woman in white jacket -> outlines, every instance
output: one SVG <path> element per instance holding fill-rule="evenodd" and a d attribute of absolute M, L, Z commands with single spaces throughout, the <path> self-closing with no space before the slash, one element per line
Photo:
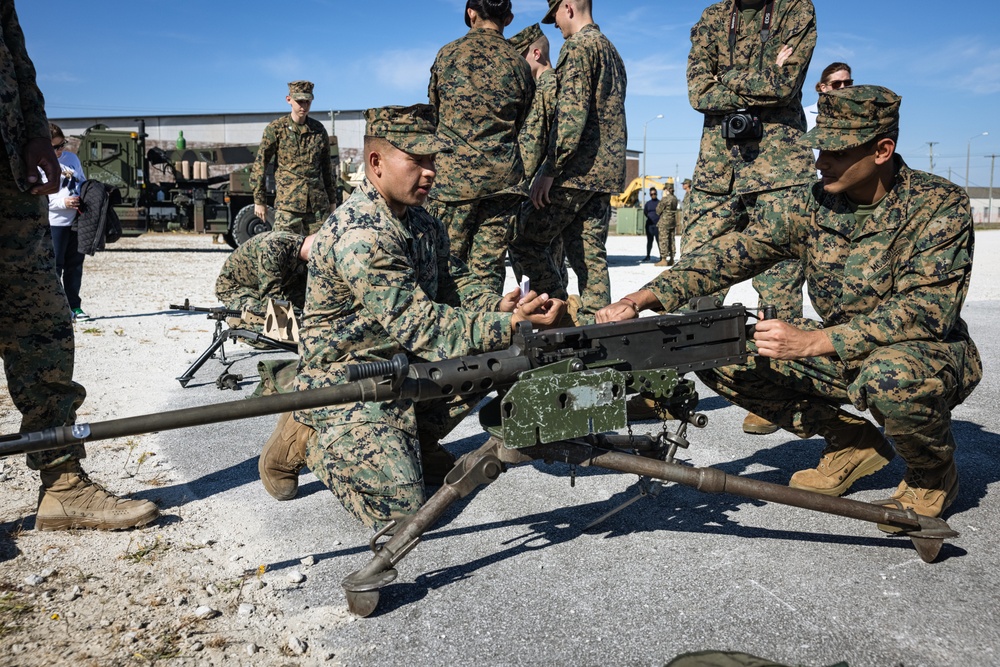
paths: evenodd
<path fill-rule="evenodd" d="M 89 316 L 82 310 L 80 295 L 84 259 L 85 255 L 78 251 L 78 237 L 73 225 L 80 206 L 80 186 L 86 180 L 79 157 L 66 149 L 66 139 L 61 129 L 57 125 L 50 123 L 51 142 L 59 161 L 61 168 L 59 189 L 57 193 L 49 196 L 48 202 L 50 227 L 55 255 L 57 274 L 61 279 L 74 320 L 86 320 Z"/>

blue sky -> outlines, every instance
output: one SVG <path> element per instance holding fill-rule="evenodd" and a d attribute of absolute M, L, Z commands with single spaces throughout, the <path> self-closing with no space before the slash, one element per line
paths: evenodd
<path fill-rule="evenodd" d="M 317 83 L 315 109 L 351 109 L 425 101 L 429 67 L 438 48 L 467 31 L 461 16 L 466 0 L 398 1 L 300 0 L 296 2 L 205 0 L 97 0 L 89 3 L 58 0 L 15 0 L 51 117 L 285 110 L 286 82 L 304 77 Z M 997 36 L 1000 8 L 995 1 L 974 0 L 958 3 L 906 2 L 899 0 L 816 0 L 819 38 L 804 92 L 804 105 L 816 101 L 812 87 L 824 66 L 837 59 L 851 64 L 856 82 L 883 84 L 903 96 L 900 153 L 916 168 L 927 170 L 933 141 L 934 172 L 965 184 L 966 154 L 971 148 L 970 185 L 989 186 L 991 153 L 1000 154 L 1000 46 Z M 617 47 L 625 61 L 629 82 L 626 106 L 630 148 L 641 151 L 645 126 L 648 174 L 690 176 L 697 156 L 702 117 L 687 104 L 685 72 L 690 30 L 708 1 L 633 2 L 594 0 L 594 18 Z M 546 0 L 513 0 L 515 17 L 507 36 L 538 20 L 547 8 Z M 562 40 L 555 27 L 544 27 L 556 51 Z M 996 164 L 995 185 L 1000 188 L 1000 164 Z"/>

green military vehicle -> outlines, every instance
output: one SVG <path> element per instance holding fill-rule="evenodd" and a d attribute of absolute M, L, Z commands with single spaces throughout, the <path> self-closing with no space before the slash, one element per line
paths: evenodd
<path fill-rule="evenodd" d="M 178 149 L 169 151 L 159 148 L 146 149 L 145 122 L 140 120 L 136 132 L 112 130 L 100 124 L 88 128 L 82 138 L 78 153 L 86 176 L 119 189 L 123 201 L 114 207 L 125 235 L 137 236 L 148 231 L 181 230 L 221 235 L 231 247 L 236 248 L 253 236 L 271 229 L 273 220 L 274 182 L 274 163 L 267 167 L 265 182 L 268 211 L 267 220 L 261 220 L 254 212 L 253 196 L 249 176 L 258 146 L 252 145 Z M 208 176 L 208 167 L 215 165 L 244 165 L 228 174 Z M 330 137 L 330 156 L 336 174 L 340 173 L 337 137 Z M 160 170 L 167 179 L 154 183 L 150 178 L 152 169 Z M 344 192 L 346 183 L 338 176 L 338 191 Z"/>

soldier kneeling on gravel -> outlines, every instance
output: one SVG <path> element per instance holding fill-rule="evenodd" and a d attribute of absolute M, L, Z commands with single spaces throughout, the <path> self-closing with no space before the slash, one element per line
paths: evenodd
<path fill-rule="evenodd" d="M 300 343 L 301 358 L 296 386 L 300 390 L 345 383 L 347 365 L 387 360 L 403 352 L 414 362 L 438 360 L 506 348 L 519 321 L 552 327 L 564 314 L 565 303 L 516 289 L 504 296 L 494 293 L 451 253 L 446 228 L 422 208 L 435 177 L 434 155 L 451 144 L 435 134 L 436 111 L 429 104 L 366 110 L 365 180 L 317 233 L 311 257 Z M 416 403 L 406 400 L 347 404 L 283 415 L 262 453 L 260 465 L 261 478 L 270 493 L 281 500 L 295 496 L 299 463 L 304 462 L 356 518 L 376 529 L 416 512 L 426 500 L 425 485 L 442 479 L 455 460 L 439 443 L 484 396 L 476 395 Z"/>
<path fill-rule="evenodd" d="M 712 293 L 753 276 L 785 259 L 802 260 L 812 302 L 823 321 L 800 328 L 778 318 L 757 322 L 754 338 L 758 354 L 745 366 L 729 366 L 698 373 L 702 380 L 722 396 L 804 439 L 819 433 L 827 442 L 817 467 L 793 473 L 789 486 L 832 496 L 844 495 L 857 480 L 881 469 L 896 452 L 906 461 L 906 473 L 890 499 L 874 502 L 937 518 L 955 501 L 959 489 L 951 411 L 973 391 L 983 375 L 980 356 L 960 315 L 972 271 L 973 226 L 968 197 L 962 189 L 940 177 L 909 168 L 895 150 L 898 137 L 900 97 L 879 86 L 857 86 L 820 94 L 817 126 L 798 140 L 819 150 L 820 182 L 790 189 L 744 229 L 715 238 L 640 289 L 598 312 L 598 322 L 636 318 L 642 309 L 672 310 L 692 296 Z M 845 404 L 869 411 L 885 435 L 870 421 L 840 408 Z"/>
<path fill-rule="evenodd" d="M 63 286 L 56 274 L 45 195 L 57 192 L 60 181 L 59 165 L 52 146 L 46 115 L 12 2 L 4 2 L 0 34 L 0 50 L 3 54 L 5 75 L 0 78 L 0 118 L 4 118 L 4 140 L 0 142 L 0 291 L 6 304 L 0 311 L 0 351 L 11 400 L 22 415 L 21 432 L 30 432 L 73 423 L 86 393 L 83 387 L 73 381 L 75 343 L 73 325 Z M 83 528 L 111 530 L 142 526 L 158 517 L 157 505 L 145 500 L 121 500 L 88 478 L 79 461 L 87 455 L 82 445 L 27 454 L 28 467 L 40 471 L 41 483 L 35 527 L 40 530 Z M 39 170 L 46 176 L 44 185 Z"/>

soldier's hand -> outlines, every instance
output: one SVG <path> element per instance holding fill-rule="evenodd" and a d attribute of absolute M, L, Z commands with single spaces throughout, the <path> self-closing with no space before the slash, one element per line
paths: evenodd
<path fill-rule="evenodd" d="M 606 323 L 637 318 L 642 310 L 660 307 L 659 299 L 648 289 L 642 289 L 622 297 L 619 301 L 604 307 L 596 313 L 596 323 Z"/>
<path fill-rule="evenodd" d="M 535 208 L 539 209 L 543 208 L 550 203 L 550 191 L 555 178 L 548 176 L 538 175 L 532 183 L 530 191 L 530 198 Z"/>
<path fill-rule="evenodd" d="M 779 53 L 776 59 L 776 63 L 779 67 L 784 65 L 784 64 L 793 53 L 792 47 L 786 44 L 782 48 Z"/>
<path fill-rule="evenodd" d="M 511 323 L 512 329 L 516 330 L 518 322 L 528 321 L 538 328 L 550 328 L 558 324 L 566 310 L 566 302 L 558 299 L 550 299 L 548 294 L 536 295 L 534 291 L 529 291 L 528 298 L 522 299 L 515 308 Z"/>
<path fill-rule="evenodd" d="M 498 312 L 514 312 L 516 307 L 522 299 L 520 288 L 516 288 L 510 292 L 505 294 L 501 300 L 498 307 Z M 528 293 L 532 295 L 532 299 L 535 295 L 533 291 Z"/>
<path fill-rule="evenodd" d="M 262 221 L 266 221 L 267 217 L 267 206 L 263 204 L 254 204 L 254 212 L 257 217 Z"/>
<path fill-rule="evenodd" d="M 55 194 L 59 189 L 60 181 L 60 166 L 49 138 L 34 138 L 28 140 L 23 150 L 23 155 L 27 170 L 26 180 L 31 187 L 30 194 L 41 195 Z M 46 183 L 42 183 L 42 179 L 39 169 L 44 174 Z"/>
<path fill-rule="evenodd" d="M 757 346 L 759 355 L 776 359 L 791 360 L 830 355 L 835 352 L 832 342 L 825 332 L 821 330 L 809 331 L 801 329 L 781 320 L 771 319 L 758 321 L 754 326 L 754 340 Z"/>

